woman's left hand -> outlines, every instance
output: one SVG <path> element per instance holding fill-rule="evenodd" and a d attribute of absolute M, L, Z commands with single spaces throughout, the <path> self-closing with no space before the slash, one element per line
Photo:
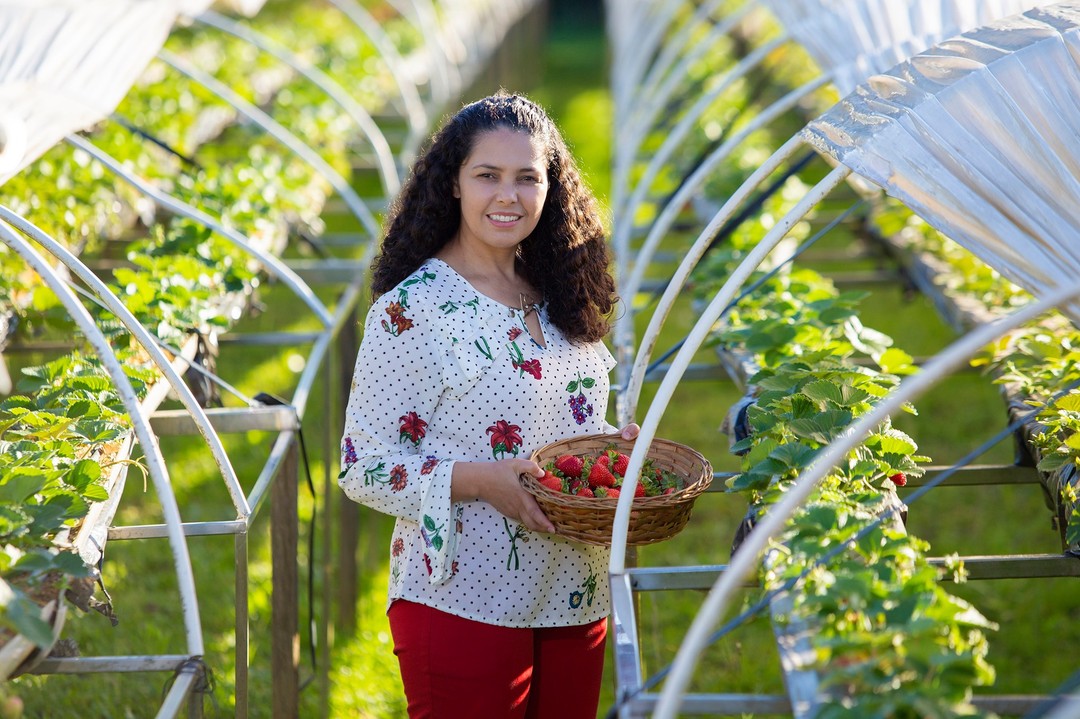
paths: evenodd
<path fill-rule="evenodd" d="M 619 433 L 624 440 L 631 441 L 637 438 L 640 431 L 639 425 L 635 423 L 630 423 L 621 429 Z"/>

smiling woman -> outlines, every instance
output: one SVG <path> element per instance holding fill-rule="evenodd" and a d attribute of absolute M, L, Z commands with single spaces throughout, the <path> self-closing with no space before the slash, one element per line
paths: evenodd
<path fill-rule="evenodd" d="M 437 133 L 394 204 L 372 281 L 376 299 L 369 313 L 347 409 L 340 484 L 348 497 L 397 518 L 391 545 L 388 614 L 411 717 L 478 717 L 596 717 L 610 599 L 605 569 L 608 549 L 561 538 L 518 477 L 544 473 L 528 456 L 536 448 L 568 436 L 617 431 L 605 421 L 612 357 L 601 342 L 615 301 L 604 235 L 593 197 L 585 189 L 558 130 L 540 107 L 520 96 L 499 94 L 465 106 Z M 587 413 L 567 391 L 581 377 L 596 378 L 587 388 Z M 564 681 L 567 664 L 575 666 L 573 689 Z M 629 425 L 623 436 L 636 436 L 636 425 Z"/>

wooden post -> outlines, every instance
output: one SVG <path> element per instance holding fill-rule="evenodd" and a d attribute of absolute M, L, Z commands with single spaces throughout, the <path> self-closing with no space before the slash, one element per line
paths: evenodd
<path fill-rule="evenodd" d="M 299 659 L 300 653 L 298 589 L 299 585 L 297 560 L 299 545 L 297 494 L 299 469 L 297 440 L 293 439 L 285 455 L 278 475 L 272 484 L 270 492 L 270 521 L 272 564 L 271 633 L 271 686 L 272 716 L 276 719 L 299 719 Z"/>
<path fill-rule="evenodd" d="M 347 638 L 354 634 L 356 627 L 357 586 L 358 582 L 357 553 L 360 517 L 359 506 L 354 502 L 339 496 L 338 548 L 337 589 L 337 620 L 335 624 L 335 633 Z M 339 357 L 339 390 L 343 412 L 351 386 L 353 370 L 358 350 L 358 317 L 355 310 L 344 323 L 338 339 Z"/>

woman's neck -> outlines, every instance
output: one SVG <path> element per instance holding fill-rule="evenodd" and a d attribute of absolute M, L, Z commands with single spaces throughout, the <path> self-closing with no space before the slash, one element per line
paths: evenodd
<path fill-rule="evenodd" d="M 521 302 L 520 296 L 525 295 L 530 303 L 537 302 L 541 299 L 521 273 L 515 253 L 475 252 L 465 251 L 461 245 L 452 241 L 435 256 L 451 267 L 481 292 L 509 306 L 516 306 Z"/>

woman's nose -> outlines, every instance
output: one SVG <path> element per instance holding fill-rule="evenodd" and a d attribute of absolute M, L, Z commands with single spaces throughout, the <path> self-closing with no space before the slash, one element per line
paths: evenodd
<path fill-rule="evenodd" d="M 512 182 L 499 184 L 497 199 L 502 202 L 511 203 L 517 201 L 517 188 L 516 183 Z"/>

